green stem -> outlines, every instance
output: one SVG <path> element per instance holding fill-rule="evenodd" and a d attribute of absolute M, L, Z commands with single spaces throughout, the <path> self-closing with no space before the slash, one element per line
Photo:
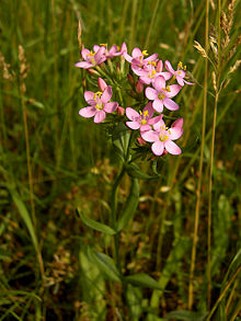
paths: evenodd
<path fill-rule="evenodd" d="M 117 212 L 117 196 L 118 188 L 123 177 L 125 173 L 125 166 L 123 166 L 120 172 L 116 178 L 113 185 L 111 196 L 111 224 L 112 228 L 116 230 L 117 228 L 117 219 L 118 221 Z M 114 256 L 117 267 L 120 273 L 121 269 L 119 255 L 119 233 L 116 233 L 114 236 Z"/>

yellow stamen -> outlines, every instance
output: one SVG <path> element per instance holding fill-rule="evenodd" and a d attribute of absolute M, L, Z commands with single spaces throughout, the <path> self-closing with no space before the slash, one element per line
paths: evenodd
<path fill-rule="evenodd" d="M 102 93 L 101 91 L 97 91 L 99 92 L 95 92 L 94 95 L 94 100 L 96 100 L 96 99 L 101 97 Z"/>
<path fill-rule="evenodd" d="M 179 69 L 186 70 L 186 66 L 183 66 L 183 64 L 180 60 L 177 67 Z"/>
<path fill-rule="evenodd" d="M 95 107 L 97 110 L 102 110 L 103 109 L 103 105 L 101 102 L 100 104 L 96 104 Z"/>
<path fill-rule="evenodd" d="M 145 125 L 147 122 L 147 120 L 146 119 L 142 119 L 141 121 L 141 125 Z"/>
<path fill-rule="evenodd" d="M 168 140 L 170 138 L 166 135 L 162 135 L 164 136 L 160 135 L 159 138 L 161 142 L 164 142 Z"/>
<path fill-rule="evenodd" d="M 162 100 L 166 97 L 163 93 L 159 93 L 158 96 L 159 99 Z"/>
<path fill-rule="evenodd" d="M 148 56 L 147 50 L 143 50 L 142 52 L 143 56 Z"/>

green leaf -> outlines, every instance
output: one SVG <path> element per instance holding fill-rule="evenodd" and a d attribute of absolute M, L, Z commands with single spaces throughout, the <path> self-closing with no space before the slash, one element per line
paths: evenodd
<path fill-rule="evenodd" d="M 77 209 L 79 215 L 84 224 L 89 227 L 93 229 L 103 233 L 105 234 L 112 235 L 116 234 L 116 231 L 107 225 L 96 221 L 84 215 L 82 211 L 79 209 Z"/>
<path fill-rule="evenodd" d="M 127 165 L 126 166 L 126 170 L 130 177 L 146 180 L 150 180 L 159 179 L 160 177 L 160 175 L 154 175 L 156 176 L 149 175 L 145 173 L 143 173 L 139 167 L 136 164 L 132 163 Z"/>
<path fill-rule="evenodd" d="M 39 252 L 38 247 L 38 242 L 34 226 L 33 225 L 30 215 L 25 205 L 15 190 L 11 189 L 10 190 L 10 191 L 13 201 L 15 204 L 18 210 L 21 217 L 26 225 L 30 235 L 35 249 L 37 253 Z"/>
<path fill-rule="evenodd" d="M 130 131 L 124 124 L 120 123 L 114 130 L 112 134 L 112 142 L 115 148 L 117 148 L 118 152 L 118 154 L 122 160 L 123 161 L 125 161 L 128 153 L 129 143 L 130 143 L 131 135 Z"/>
<path fill-rule="evenodd" d="M 125 206 L 123 212 L 121 212 L 120 217 L 117 224 L 117 230 L 120 231 L 127 225 L 129 221 L 133 218 L 137 208 L 139 201 L 139 184 L 137 179 L 132 179 L 131 186 L 128 198 L 127 198 Z"/>
<path fill-rule="evenodd" d="M 112 258 L 105 254 L 100 252 L 98 252 L 93 249 L 89 247 L 87 251 L 87 255 L 88 255 L 90 261 L 98 267 L 101 272 L 109 279 L 113 281 L 119 282 L 121 281 L 120 274 Z"/>
<path fill-rule="evenodd" d="M 179 311 L 173 311 L 165 315 L 165 320 L 171 320 L 175 319 L 177 321 L 181 320 L 186 321 L 204 321 L 206 317 L 207 313 L 193 312 L 182 310 Z"/>
<path fill-rule="evenodd" d="M 135 286 L 144 287 L 150 288 L 158 290 L 162 290 L 160 287 L 160 286 L 157 281 L 150 276 L 144 273 L 137 273 L 139 274 L 130 275 L 125 277 L 124 279 L 126 282 L 131 284 Z"/>

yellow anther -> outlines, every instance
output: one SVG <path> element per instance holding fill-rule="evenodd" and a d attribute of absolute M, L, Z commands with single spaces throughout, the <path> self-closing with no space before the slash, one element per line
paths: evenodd
<path fill-rule="evenodd" d="M 107 47 L 107 43 L 101 43 L 100 46 L 102 46 Z"/>
<path fill-rule="evenodd" d="M 169 139 L 168 135 L 160 135 L 159 138 L 161 142 L 164 142 L 168 140 Z"/>
<path fill-rule="evenodd" d="M 143 56 L 148 56 L 147 50 L 143 50 L 142 52 Z"/>
<path fill-rule="evenodd" d="M 165 89 L 165 91 L 170 92 L 171 90 L 170 91 L 170 86 L 167 86 Z"/>
<path fill-rule="evenodd" d="M 186 70 L 186 66 L 183 66 L 183 64 L 180 60 L 177 67 L 179 69 Z"/>
<path fill-rule="evenodd" d="M 155 69 L 154 71 L 153 69 L 150 74 L 150 78 L 151 78 L 155 77 L 156 73 Z"/>
<path fill-rule="evenodd" d="M 154 66 L 154 68 L 157 64 L 157 62 L 155 61 L 148 61 L 148 64 Z"/>
<path fill-rule="evenodd" d="M 102 92 L 100 91 L 96 92 L 94 94 L 94 99 L 95 101 L 97 97 L 100 98 L 102 94 Z"/>
<path fill-rule="evenodd" d="M 95 107 L 97 110 L 102 110 L 103 109 L 103 105 L 101 102 L 100 104 L 96 104 Z"/>
<path fill-rule="evenodd" d="M 158 96 L 159 99 L 162 100 L 166 97 L 165 94 L 161 93 L 159 93 Z"/>
<path fill-rule="evenodd" d="M 146 109 L 143 113 L 144 118 L 145 117 L 148 117 L 149 115 L 148 109 L 147 111 Z"/>
<path fill-rule="evenodd" d="M 142 119 L 141 122 L 142 125 L 144 125 L 148 122 L 147 121 L 146 119 Z"/>

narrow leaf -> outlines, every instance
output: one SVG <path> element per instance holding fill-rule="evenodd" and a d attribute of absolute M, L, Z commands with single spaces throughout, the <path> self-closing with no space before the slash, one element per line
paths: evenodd
<path fill-rule="evenodd" d="M 146 180 L 150 180 L 159 179 L 160 177 L 160 175 L 149 175 L 145 173 L 143 173 L 139 167 L 136 164 L 132 163 L 130 165 L 129 163 L 126 167 L 127 172 L 131 177 Z"/>
<path fill-rule="evenodd" d="M 130 190 L 129 195 L 126 202 L 123 212 L 121 212 L 119 220 L 117 226 L 117 230 L 120 231 L 127 225 L 129 221 L 133 218 L 137 208 L 139 201 L 139 184 L 137 179 L 133 179 L 132 181 Z"/>
<path fill-rule="evenodd" d="M 177 321 L 181 320 L 186 321 L 204 321 L 206 317 L 207 313 L 193 312 L 182 310 L 179 311 L 173 311 L 169 313 L 165 316 L 165 320 L 171 320 L 175 319 Z"/>
<path fill-rule="evenodd" d="M 10 191 L 12 196 L 13 201 L 15 204 L 18 210 L 21 217 L 26 225 L 32 240 L 33 244 L 35 248 L 36 252 L 38 252 L 38 242 L 34 227 L 31 219 L 30 214 L 27 209 L 25 205 L 22 201 L 20 197 L 17 193 L 17 192 L 11 189 Z"/>
<path fill-rule="evenodd" d="M 107 255 L 103 253 L 98 252 L 89 247 L 87 251 L 87 254 L 91 262 L 96 265 L 103 274 L 110 280 L 120 282 L 120 275 L 118 270 L 112 258 Z"/>
<path fill-rule="evenodd" d="M 93 229 L 103 233 L 105 234 L 112 235 L 116 234 L 116 231 L 107 225 L 96 221 L 84 215 L 82 211 L 79 209 L 77 209 L 79 215 L 84 224 L 89 227 Z"/>
<path fill-rule="evenodd" d="M 144 273 L 137 273 L 139 274 L 130 275 L 125 277 L 124 279 L 126 282 L 136 286 L 150 288 L 154 289 L 161 290 L 160 286 L 157 281 L 150 276 Z"/>

